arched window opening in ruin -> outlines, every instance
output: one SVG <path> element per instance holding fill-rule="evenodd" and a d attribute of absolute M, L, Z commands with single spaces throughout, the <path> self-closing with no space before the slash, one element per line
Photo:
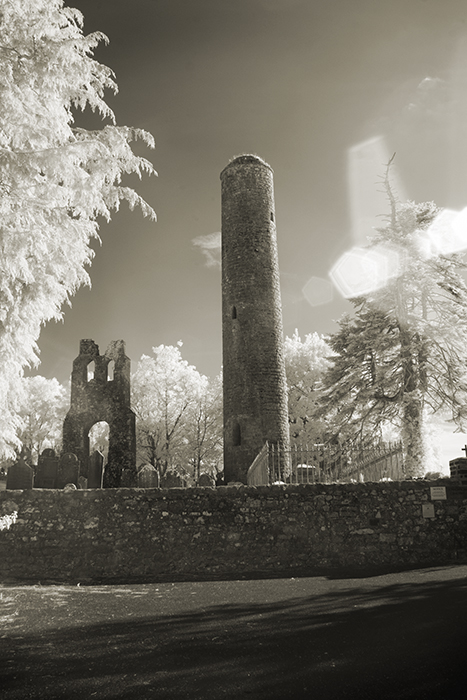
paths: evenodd
<path fill-rule="evenodd" d="M 109 446 L 109 424 L 105 421 L 101 421 L 94 424 L 89 431 L 89 455 L 92 455 L 95 450 L 97 450 L 103 454 L 106 462 L 107 462 Z"/>
<path fill-rule="evenodd" d="M 114 360 L 112 360 L 108 363 L 107 368 L 107 380 L 112 382 L 114 378 L 114 374 L 115 364 Z"/>
<path fill-rule="evenodd" d="M 232 436 L 232 442 L 233 446 L 240 446 L 241 444 L 241 428 L 239 423 L 235 423 L 233 427 Z"/>
<path fill-rule="evenodd" d="M 232 319 L 237 319 L 237 310 L 235 306 L 233 306 L 232 309 Z"/>
<path fill-rule="evenodd" d="M 88 382 L 95 377 L 95 361 L 91 361 L 87 366 L 87 380 Z"/>

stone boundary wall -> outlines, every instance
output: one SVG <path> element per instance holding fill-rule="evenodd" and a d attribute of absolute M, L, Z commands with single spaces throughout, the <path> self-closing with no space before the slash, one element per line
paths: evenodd
<path fill-rule="evenodd" d="M 177 489 L 108 489 L 61 491 L 55 490 L 1 491 L 0 498 L 0 582 L 106 583 L 258 577 L 282 577 L 344 571 L 361 572 L 467 562 L 467 489 L 444 480 L 437 482 L 416 481 L 369 484 L 353 484 Z M 445 486 L 447 500 L 431 500 L 431 486 Z"/>

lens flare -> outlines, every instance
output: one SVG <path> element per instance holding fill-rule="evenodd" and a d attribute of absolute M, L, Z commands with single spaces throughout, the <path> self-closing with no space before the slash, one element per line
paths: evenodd
<path fill-rule="evenodd" d="M 320 306 L 331 302 L 333 298 L 333 288 L 331 283 L 327 280 L 320 277 L 312 276 L 304 286 L 302 292 L 305 298 L 312 307 Z"/>
<path fill-rule="evenodd" d="M 390 279 L 400 274 L 401 268 L 401 257 L 398 251 L 391 247 L 384 244 L 380 244 L 368 249 L 355 247 L 342 255 L 330 271 L 330 276 L 334 284 L 342 295 L 346 298 L 353 298 L 371 293 L 385 286 Z"/>
<path fill-rule="evenodd" d="M 433 257 L 439 255 L 449 255 L 467 249 L 467 208 L 464 208 L 460 213 L 449 209 L 445 209 L 441 211 L 427 230 L 424 250 L 427 257 Z"/>

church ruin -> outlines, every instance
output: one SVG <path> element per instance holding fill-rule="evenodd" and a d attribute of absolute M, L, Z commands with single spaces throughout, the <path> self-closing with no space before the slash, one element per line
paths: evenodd
<path fill-rule="evenodd" d="M 80 463 L 80 474 L 87 478 L 89 470 L 89 432 L 96 423 L 103 421 L 109 424 L 109 445 L 108 462 L 105 469 L 103 483 L 104 487 L 118 487 L 122 485 L 122 474 L 124 469 L 129 484 L 134 485 L 136 478 L 136 454 L 135 415 L 130 406 L 130 360 L 125 353 L 125 345 L 122 340 L 112 341 L 103 355 L 99 355 L 99 347 L 93 340 L 85 339 L 80 341 L 80 353 L 73 363 L 71 382 L 71 406 L 64 421 L 63 434 L 63 453 L 75 453 Z M 87 369 L 92 365 L 94 369 L 92 377 Z"/>

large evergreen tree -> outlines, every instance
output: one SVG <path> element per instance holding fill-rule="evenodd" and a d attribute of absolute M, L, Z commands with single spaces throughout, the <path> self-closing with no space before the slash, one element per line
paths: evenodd
<path fill-rule="evenodd" d="M 154 211 L 132 189 L 121 185 L 122 174 L 130 173 L 155 172 L 149 161 L 135 155 L 129 143 L 139 137 L 152 147 L 152 136 L 141 130 L 116 126 L 113 113 L 104 100 L 104 89 L 118 90 L 112 71 L 93 59 L 93 49 L 107 37 L 98 32 L 84 37 L 82 13 L 65 6 L 63 0 L 0 0 L 0 454 L 5 453 L 17 442 L 18 421 L 15 417 L 15 400 L 23 367 L 37 362 L 37 343 L 42 323 L 61 317 L 63 306 L 82 284 L 90 283 L 87 269 L 94 255 L 89 241 L 97 236 L 99 216 L 109 219 L 112 211 L 118 209 L 121 200 L 127 200 L 131 208 L 139 204 L 144 214 L 154 217 Z M 110 122 L 101 129 L 92 131 L 75 127 L 75 114 L 87 106 Z"/>
<path fill-rule="evenodd" d="M 397 203 L 386 176 L 386 187 L 392 208 L 387 226 L 377 230 L 367 249 L 388 255 L 398 260 L 396 268 L 377 288 L 358 298 L 350 299 L 355 308 L 353 316 L 345 315 L 339 322 L 340 329 L 328 339 L 336 355 L 325 377 L 322 407 L 342 433 L 353 438 L 374 437 L 386 422 L 398 427 L 402 439 L 407 477 L 421 475 L 426 467 L 427 443 L 426 426 L 428 414 L 449 410 L 452 421 L 460 428 L 464 428 L 467 414 L 467 289 L 463 274 L 465 266 L 461 253 L 445 254 L 428 246 L 430 229 L 439 212 L 432 202 L 420 204 Z"/>

